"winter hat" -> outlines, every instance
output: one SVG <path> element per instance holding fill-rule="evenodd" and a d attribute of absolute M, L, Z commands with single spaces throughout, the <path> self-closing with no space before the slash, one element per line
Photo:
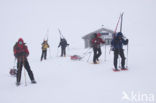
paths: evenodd
<path fill-rule="evenodd" d="M 18 47 L 23 48 L 24 42 L 22 38 L 19 38 L 18 43 Z"/>
<path fill-rule="evenodd" d="M 24 43 L 23 39 L 21 38 L 19 38 L 18 43 L 20 42 Z"/>
<path fill-rule="evenodd" d="M 123 36 L 122 32 L 118 32 L 117 35 L 117 37 L 123 37 Z"/>

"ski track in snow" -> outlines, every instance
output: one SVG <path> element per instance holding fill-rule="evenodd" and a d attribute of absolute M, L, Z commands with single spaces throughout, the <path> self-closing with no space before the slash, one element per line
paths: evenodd
<path fill-rule="evenodd" d="M 131 64 L 128 71 L 113 72 L 111 67 L 112 65 L 112 58 L 108 58 L 105 63 L 103 54 L 100 59 L 100 64 L 91 64 L 92 60 L 92 55 L 88 63 L 87 60 L 87 55 L 83 60 L 79 61 L 72 61 L 69 56 L 67 57 L 53 57 L 49 58 L 45 61 L 40 62 L 39 60 L 34 61 L 30 60 L 31 67 L 34 73 L 35 77 L 37 81 L 37 84 L 31 84 L 28 75 L 26 76 L 27 82 L 27 86 L 25 86 L 23 72 L 22 74 L 22 78 L 20 87 L 16 87 L 15 82 L 15 77 L 8 76 L 10 74 L 5 73 L 0 77 L 2 82 L 1 87 L 1 97 L 0 101 L 4 101 L 7 103 L 11 102 L 15 98 L 19 98 L 16 103 L 24 102 L 22 103 L 29 103 L 27 102 L 33 103 L 35 102 L 42 103 L 44 102 L 49 103 L 53 102 L 58 103 L 85 103 L 104 103 L 102 102 L 107 101 L 111 103 L 114 101 L 118 101 L 122 102 L 121 99 L 123 91 L 147 91 L 154 92 L 155 87 L 153 84 L 154 79 L 153 74 L 149 75 L 148 72 L 138 70 L 135 66 L 131 67 Z M 109 56 L 112 57 L 112 52 Z M 110 98 L 113 97 L 113 99 Z"/>

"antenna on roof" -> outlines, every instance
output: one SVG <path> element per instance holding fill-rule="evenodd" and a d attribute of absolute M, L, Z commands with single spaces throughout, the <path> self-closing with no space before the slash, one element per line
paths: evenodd
<path fill-rule="evenodd" d="M 105 44 L 105 55 L 104 60 L 106 63 L 106 43 Z M 104 35 L 104 36 L 105 42 L 106 40 L 106 35 Z M 102 26 L 101 24 L 103 30 L 104 26 L 102 23 Z"/>
<path fill-rule="evenodd" d="M 104 27 L 103 23 L 102 26 L 101 24 L 102 28 Z"/>

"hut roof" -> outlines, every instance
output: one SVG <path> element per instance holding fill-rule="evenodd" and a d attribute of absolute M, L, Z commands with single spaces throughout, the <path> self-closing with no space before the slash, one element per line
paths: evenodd
<path fill-rule="evenodd" d="M 94 35 L 94 33 L 107 32 L 113 34 L 114 32 L 115 31 L 105 28 L 101 28 L 99 29 L 87 34 L 88 35 L 83 36 L 82 39 L 86 39 L 91 37 L 93 33 Z"/>

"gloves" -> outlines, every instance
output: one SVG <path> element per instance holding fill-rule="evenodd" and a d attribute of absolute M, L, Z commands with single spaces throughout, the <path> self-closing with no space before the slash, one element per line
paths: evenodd
<path fill-rule="evenodd" d="M 110 49 L 112 51 L 114 51 L 114 47 L 112 45 Z"/>
<path fill-rule="evenodd" d="M 129 41 L 127 38 L 126 41 L 127 45 Z"/>
<path fill-rule="evenodd" d="M 24 56 L 27 57 L 28 57 L 29 54 L 27 53 L 26 52 Z"/>
<path fill-rule="evenodd" d="M 13 55 L 17 58 L 18 58 L 17 52 L 16 54 Z"/>

